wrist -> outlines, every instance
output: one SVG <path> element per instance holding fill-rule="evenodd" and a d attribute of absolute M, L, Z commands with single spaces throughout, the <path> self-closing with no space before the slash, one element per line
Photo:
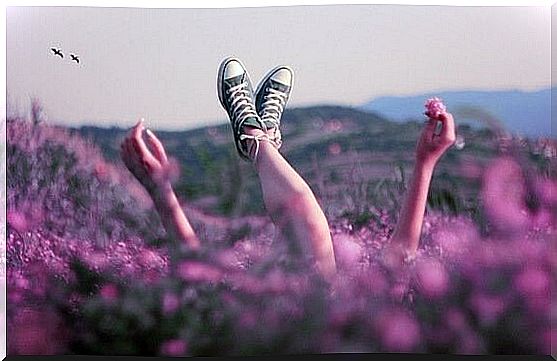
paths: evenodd
<path fill-rule="evenodd" d="M 174 193 L 174 191 L 170 182 L 163 182 L 161 183 L 157 183 L 149 192 L 157 208 L 163 208 L 167 209 L 172 207 L 178 205 L 178 201 Z"/>
<path fill-rule="evenodd" d="M 433 171 L 437 163 L 437 159 L 433 158 L 428 158 L 416 157 L 415 169 L 419 170 L 428 171 Z"/>

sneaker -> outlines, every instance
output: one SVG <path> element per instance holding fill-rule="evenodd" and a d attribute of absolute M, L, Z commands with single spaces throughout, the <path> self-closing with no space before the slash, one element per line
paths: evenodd
<path fill-rule="evenodd" d="M 260 129 L 265 133 L 268 132 L 265 124 L 257 114 L 253 99 L 253 89 L 251 81 L 245 68 L 241 62 L 235 58 L 227 58 L 221 63 L 218 74 L 217 85 L 218 95 L 220 102 L 227 113 L 231 122 L 236 147 L 240 156 L 246 160 L 252 160 L 257 156 L 258 142 L 264 138 L 268 138 L 267 135 L 257 137 L 250 135 L 244 133 L 244 127 L 248 126 Z M 256 147 L 255 155 L 251 154 L 244 141 L 246 139 L 254 139 Z"/>
<path fill-rule="evenodd" d="M 258 114 L 268 130 L 273 130 L 274 134 L 270 139 L 275 145 L 278 150 L 282 144 L 281 134 L 279 128 L 282 115 L 291 92 L 293 81 L 293 72 L 291 68 L 287 66 L 278 66 L 270 71 L 261 81 L 258 85 L 255 97 L 255 103 Z"/>

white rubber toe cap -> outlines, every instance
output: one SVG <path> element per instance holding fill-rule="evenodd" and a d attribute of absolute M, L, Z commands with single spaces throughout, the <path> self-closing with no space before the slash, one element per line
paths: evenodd
<path fill-rule="evenodd" d="M 279 69 L 271 78 L 272 80 L 288 86 L 290 86 L 292 82 L 292 74 L 290 70 L 286 69 Z"/>
<path fill-rule="evenodd" d="M 245 70 L 244 69 L 240 63 L 234 60 L 231 60 L 226 66 L 224 73 L 224 79 L 228 79 L 236 77 L 244 74 Z"/>

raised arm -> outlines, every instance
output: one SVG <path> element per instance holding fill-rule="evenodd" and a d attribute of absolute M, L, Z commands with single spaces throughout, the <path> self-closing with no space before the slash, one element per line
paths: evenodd
<path fill-rule="evenodd" d="M 173 190 L 170 179 L 172 168 L 162 144 L 150 129 L 145 131 L 148 144 L 152 150 L 152 152 L 143 139 L 144 126 L 142 121 L 139 121 L 124 140 L 121 146 L 121 156 L 126 166 L 145 188 L 150 195 L 159 214 L 162 222 L 168 234 L 173 237 L 183 241 L 190 247 L 195 249 L 199 248 L 199 241 L 194 231 L 184 213 Z"/>
<path fill-rule="evenodd" d="M 416 161 L 413 173 L 396 228 L 391 239 L 390 248 L 400 256 L 414 256 L 418 248 L 430 182 L 436 165 L 439 160 L 455 141 L 456 137 L 454 120 L 451 114 L 444 111 L 444 106 L 443 111 L 431 112 L 426 112 L 428 119 L 417 144 L 416 153 Z M 441 122 L 441 130 L 436 132 L 437 122 Z"/>

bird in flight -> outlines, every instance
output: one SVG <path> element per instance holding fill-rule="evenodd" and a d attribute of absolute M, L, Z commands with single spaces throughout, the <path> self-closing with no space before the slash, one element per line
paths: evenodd
<path fill-rule="evenodd" d="M 62 58 L 63 58 L 63 54 L 62 54 L 61 50 L 59 50 L 55 48 L 51 48 L 52 52 L 53 50 L 54 55 L 57 55 L 61 57 Z"/>
<path fill-rule="evenodd" d="M 79 59 L 78 56 L 74 55 L 75 54 L 70 54 L 71 58 L 78 63 L 79 63 Z"/>

